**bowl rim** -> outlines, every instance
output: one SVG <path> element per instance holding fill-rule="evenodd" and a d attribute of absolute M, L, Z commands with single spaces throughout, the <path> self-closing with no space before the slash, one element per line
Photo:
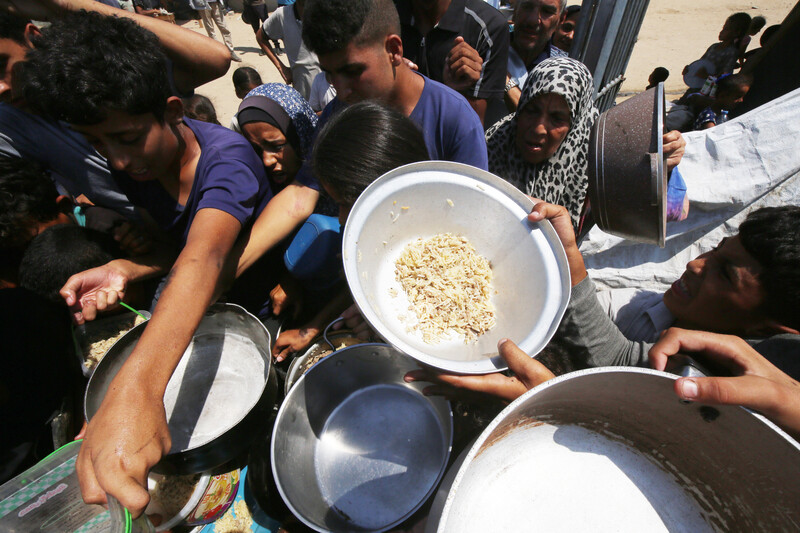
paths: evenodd
<path fill-rule="evenodd" d="M 281 425 L 281 420 L 287 416 L 286 412 L 293 396 L 299 395 L 300 385 L 314 371 L 327 365 L 335 365 L 338 358 L 350 356 L 350 352 L 380 347 L 401 357 L 409 357 L 389 344 L 377 342 L 368 342 L 345 347 L 335 351 L 322 359 L 299 377 L 282 402 L 276 416 L 269 444 L 271 472 L 274 478 L 280 497 L 295 517 L 299 519 L 307 526 L 316 531 L 326 531 L 313 523 L 297 510 L 288 497 L 278 474 L 276 463 L 276 435 Z M 412 516 L 434 495 L 447 470 L 453 450 L 454 428 L 452 405 L 449 401 L 443 398 L 447 405 L 450 416 L 448 417 L 449 425 L 448 429 L 447 453 L 436 479 L 426 494 L 411 511 L 394 522 L 372 532 L 383 532 L 395 527 Z M 426 396 L 429 402 L 433 399 Z"/>
<path fill-rule="evenodd" d="M 370 303 L 359 278 L 357 254 L 358 240 L 362 228 L 354 228 L 351 221 L 361 215 L 361 211 L 369 212 L 374 191 L 390 181 L 396 182 L 405 178 L 411 179 L 420 172 L 438 172 L 494 188 L 504 194 L 510 202 L 530 213 L 534 205 L 534 200 L 503 179 L 487 171 L 460 163 L 445 161 L 424 161 L 401 166 L 379 177 L 364 190 L 352 207 L 343 232 L 342 253 L 345 274 L 350 291 L 363 317 L 378 335 L 400 352 L 409 356 L 426 365 L 442 370 L 464 374 L 483 374 L 506 370 L 508 365 L 499 355 L 474 361 L 458 361 L 431 356 L 414 347 L 385 327 Z M 535 342 L 520 343 L 520 347 L 533 358 L 546 346 L 555 333 L 566 311 L 571 295 L 571 286 L 569 266 L 563 245 L 551 223 L 546 219 L 534 224 L 543 233 L 556 262 L 561 280 L 561 300 L 546 335 Z"/>

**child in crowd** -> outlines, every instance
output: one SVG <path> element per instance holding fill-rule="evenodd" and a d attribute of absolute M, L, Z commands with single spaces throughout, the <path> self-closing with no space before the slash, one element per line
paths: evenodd
<path fill-rule="evenodd" d="M 59 194 L 51 179 L 36 163 L 17 158 L 0 158 L 0 250 L 2 254 L 0 261 L 0 286 L 15 286 L 22 255 L 31 240 L 51 226 L 68 224 L 87 227 L 112 236 L 131 256 L 148 252 L 152 245 L 151 239 L 145 232 L 129 223 L 125 217 L 111 210 L 94 206 L 77 206 L 69 196 Z"/>
<path fill-rule="evenodd" d="M 348 105 L 372 98 L 398 110 L 420 126 L 430 155 L 434 159 L 462 162 L 484 169 L 489 165 L 482 125 L 465 98 L 453 90 L 410 69 L 404 60 L 399 16 L 391 0 L 308 0 L 303 25 L 303 39 L 317 55 L 338 95 L 325 109 L 320 118 L 320 127 L 336 112 Z"/>
<path fill-rule="evenodd" d="M 139 259 L 119 259 L 72 277 L 61 291 L 78 322 L 96 317 L 97 312 L 124 298 L 129 283 L 170 270 L 146 331 L 115 379 L 99 411 L 88 425 L 77 467 L 87 502 L 103 502 L 108 491 L 137 516 L 147 502 L 146 473 L 171 446 L 163 405 L 163 393 L 173 371 L 207 308 L 231 276 L 227 269 L 236 267 L 238 258 L 231 253 L 241 235 L 246 236 L 272 195 L 262 162 L 244 138 L 226 128 L 184 118 L 182 101 L 171 94 L 164 56 L 156 36 L 126 19 L 79 11 L 54 22 L 37 40 L 26 69 L 26 98 L 47 115 L 64 121 L 81 133 L 108 159 L 113 175 L 132 202 L 146 209 L 181 252 L 173 264 Z M 228 297 L 263 316 L 269 315 L 269 290 L 275 286 L 279 263 L 263 256 L 234 283 Z M 122 431 L 116 420 L 137 419 L 136 426 Z M 119 455 L 131 460 L 114 460 Z"/>
<path fill-rule="evenodd" d="M 346 108 L 331 119 L 320 132 L 313 153 L 313 169 L 321 184 L 339 207 L 339 223 L 344 227 L 351 207 L 356 199 L 367 186 L 383 174 L 405 164 L 429 159 L 423 135 L 414 123 L 397 111 L 368 100 Z M 286 358 L 290 353 L 302 350 L 335 318 L 353 302 L 349 292 L 345 290 L 307 323 L 296 329 L 284 331 L 278 338 L 273 349 L 273 355 L 280 361 Z"/>
<path fill-rule="evenodd" d="M 570 53 L 581 9 L 581 5 L 572 5 L 565 8 L 563 12 L 558 26 L 552 36 L 552 44 L 565 52 Z"/>
<path fill-rule="evenodd" d="M 189 118 L 213 124 L 221 125 L 217 118 L 216 111 L 213 104 L 209 98 L 199 94 L 195 94 L 190 97 L 182 99 L 184 107 L 184 115 Z"/>
<path fill-rule="evenodd" d="M 258 72 L 253 67 L 239 67 L 234 72 L 232 76 L 232 80 L 237 98 L 242 99 L 253 89 L 263 84 L 262 79 Z"/>
<path fill-rule="evenodd" d="M 752 83 L 752 77 L 746 74 L 740 73 L 721 77 L 716 81 L 716 95 L 709 106 L 703 109 L 698 115 L 694 123 L 694 130 L 708 129 L 725 121 L 729 112 L 741 102 L 749 90 Z"/>
<path fill-rule="evenodd" d="M 19 273 L 19 285 L 57 304 L 64 305 L 64 301 L 59 292 L 71 276 L 89 269 L 101 266 L 123 255 L 116 242 L 108 235 L 95 230 L 71 224 L 62 224 L 47 228 L 30 242 L 26 249 L 21 261 Z"/>
<path fill-rule="evenodd" d="M 660 83 L 664 82 L 668 79 L 669 75 L 669 71 L 664 67 L 656 67 L 648 77 L 648 84 L 645 90 L 655 87 Z"/>
<path fill-rule="evenodd" d="M 752 37 L 759 33 L 766 24 L 766 18 L 762 16 L 757 16 L 752 18 L 751 22 L 746 34 L 741 39 L 739 43 L 739 55 L 740 63 L 743 63 L 747 49 L 752 39 Z"/>
<path fill-rule="evenodd" d="M 700 89 L 708 76 L 717 77 L 727 73 L 731 73 L 735 69 L 739 56 L 739 44 L 750 26 L 752 18 L 747 13 L 739 12 L 728 17 L 718 37 L 719 42 L 711 45 L 699 60 L 685 67 L 682 73 L 689 84 L 689 80 L 698 80 L 690 85 L 690 92 L 694 92 L 693 89 Z"/>

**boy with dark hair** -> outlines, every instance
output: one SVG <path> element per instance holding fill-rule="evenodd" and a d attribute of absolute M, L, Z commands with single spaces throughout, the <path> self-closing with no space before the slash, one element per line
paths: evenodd
<path fill-rule="evenodd" d="M 101 266 L 121 256 L 121 252 L 111 236 L 92 229 L 68 224 L 53 226 L 46 229 L 32 240 L 27 247 L 20 263 L 19 278 L 19 286 L 62 306 L 64 301 L 59 292 L 70 277 L 80 272 Z"/>
<path fill-rule="evenodd" d="M 453 90 L 410 69 L 404 61 L 399 18 L 392 0 L 308 0 L 303 23 L 303 39 L 316 54 L 337 92 L 337 97 L 323 111 L 317 128 L 322 127 L 329 117 L 344 105 L 372 99 L 396 109 L 410 118 L 421 127 L 431 159 L 456 161 L 487 169 L 488 160 L 482 125 L 464 98 Z"/>
<path fill-rule="evenodd" d="M 748 92 L 753 81 L 752 76 L 740 73 L 721 76 L 716 83 L 716 94 L 708 106 L 699 113 L 694 123 L 694 130 L 708 129 L 724 122 L 727 118 L 728 113 L 741 103 Z M 699 97 L 697 101 L 702 101 Z"/>
<path fill-rule="evenodd" d="M 466 97 L 483 123 L 488 99 L 500 99 L 503 95 L 509 44 L 509 35 L 507 22 L 500 12 L 482 0 L 394 0 L 401 22 L 404 56 L 416 64 L 421 73 L 456 90 Z"/>
<path fill-rule="evenodd" d="M 0 285 L 16 286 L 22 254 L 30 241 L 49 227 L 65 224 L 76 224 L 94 229 L 113 236 L 130 253 L 135 255 L 146 252 L 150 247 L 150 238 L 138 229 L 128 223 L 124 217 L 110 210 L 95 206 L 76 207 L 69 197 L 59 194 L 53 182 L 39 166 L 23 159 L 0 157 L 0 251 L 2 255 L 0 262 Z"/>
<path fill-rule="evenodd" d="M 205 312 L 237 258 L 233 251 L 240 236 L 246 236 L 272 196 L 262 161 L 244 138 L 226 128 L 184 118 L 181 99 L 171 95 L 157 37 L 128 19 L 81 12 L 63 18 L 44 30 L 28 60 L 26 93 L 38 107 L 86 136 L 112 167 L 112 175 L 133 202 L 146 210 L 181 251 L 171 268 L 145 333 L 113 382 L 100 409 L 90 423 L 76 464 L 86 502 L 102 502 L 109 492 L 137 516 L 150 499 L 145 488 L 147 471 L 170 449 L 170 437 L 164 413 L 163 394 L 170 377 Z M 166 265 L 142 258 L 119 259 L 71 277 L 61 292 L 79 322 L 93 319 L 96 313 L 124 298 L 129 283 L 160 273 Z M 273 257 L 263 257 L 239 279 L 228 296 L 259 314 L 270 312 L 263 304 L 276 283 Z M 138 420 L 134 426 L 121 427 L 118 420 Z"/>
<path fill-rule="evenodd" d="M 33 47 L 32 40 L 40 32 L 29 19 L 43 20 L 56 18 L 70 11 L 86 10 L 133 20 L 141 26 L 154 32 L 159 38 L 159 42 L 169 60 L 169 69 L 176 95 L 190 93 L 195 87 L 222 75 L 227 71 L 230 61 L 228 51 L 222 44 L 171 23 L 113 8 L 92 0 L 74 0 L 66 3 L 54 0 L 12 2 L 14 14 L 0 10 L 0 55 L 9 56 L 0 81 L 0 154 L 10 157 L 22 157 L 37 162 L 49 172 L 52 179 L 75 198 L 83 195 L 93 204 L 111 209 L 130 218 L 138 218 L 133 206 L 110 178 L 107 162 L 86 142 L 85 138 L 61 124 L 32 113 L 23 96 L 24 79 L 15 75 L 23 65 L 26 53 Z"/>
<path fill-rule="evenodd" d="M 232 78 L 237 98 L 242 99 L 253 89 L 263 84 L 261 77 L 257 71 L 251 67 L 239 67 L 233 73 Z"/>

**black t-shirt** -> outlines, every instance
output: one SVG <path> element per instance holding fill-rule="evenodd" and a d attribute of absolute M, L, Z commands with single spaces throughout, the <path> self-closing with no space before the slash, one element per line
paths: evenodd
<path fill-rule="evenodd" d="M 404 56 L 417 64 L 421 73 L 436 81 L 443 82 L 443 75 L 447 57 L 454 45 L 455 37 L 462 36 L 467 44 L 473 47 L 483 59 L 481 78 L 467 91 L 461 91 L 465 96 L 484 99 L 503 96 L 507 69 L 508 50 L 510 39 L 507 22 L 500 12 L 482 0 L 453 0 L 437 25 L 424 37 L 414 25 L 413 9 L 411 0 L 394 0 L 400 16 Z"/>

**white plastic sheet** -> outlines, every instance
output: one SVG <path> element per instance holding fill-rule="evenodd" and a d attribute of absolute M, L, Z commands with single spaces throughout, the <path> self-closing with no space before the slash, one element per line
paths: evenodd
<path fill-rule="evenodd" d="M 722 238 L 736 234 L 739 225 L 750 211 L 767 206 L 800 205 L 800 88 L 722 125 L 706 130 L 684 134 L 688 146 L 679 167 L 687 185 L 691 205 L 688 218 L 683 222 L 669 222 L 665 248 L 630 241 L 610 235 L 594 227 L 580 245 L 590 274 L 599 289 L 630 287 L 664 291 L 682 274 L 688 261 L 714 247 Z"/>

